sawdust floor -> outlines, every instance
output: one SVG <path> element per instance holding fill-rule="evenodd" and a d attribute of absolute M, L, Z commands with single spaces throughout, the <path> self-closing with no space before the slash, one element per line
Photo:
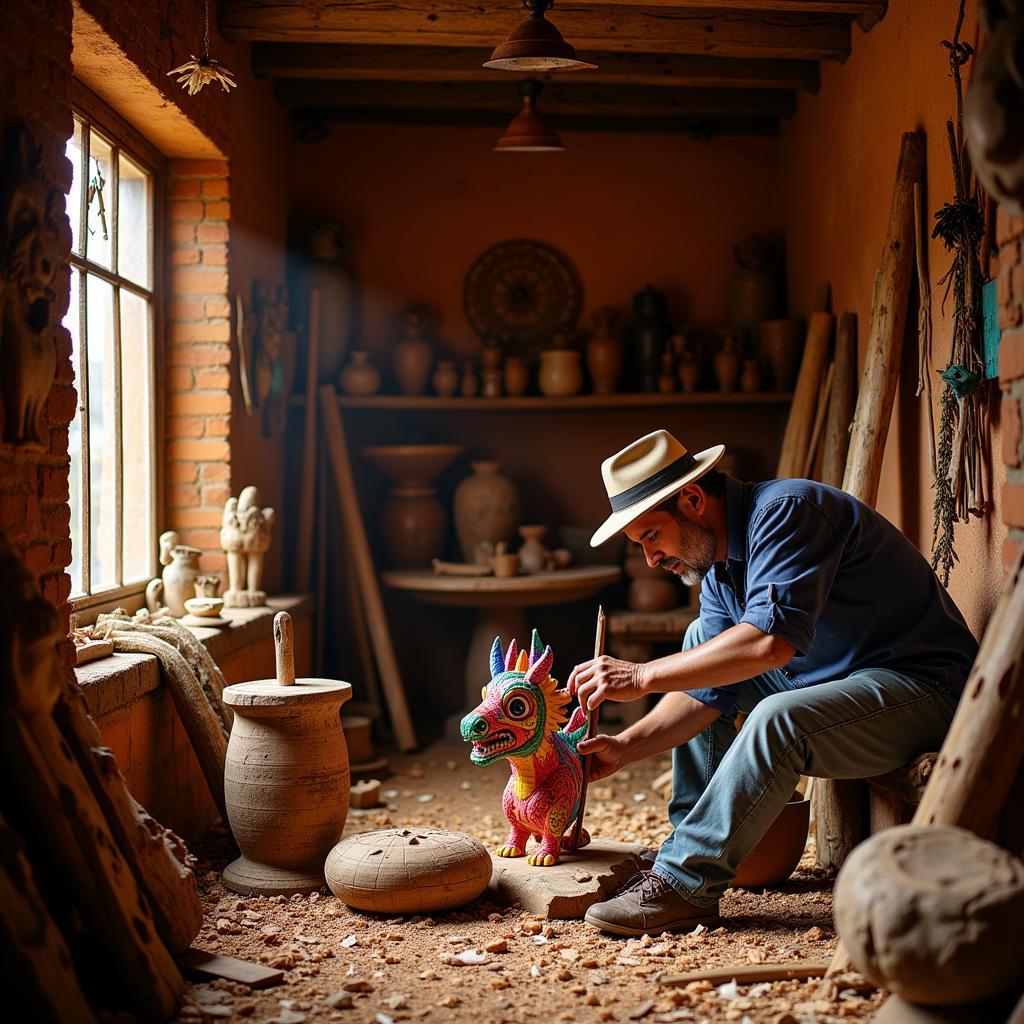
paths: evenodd
<path fill-rule="evenodd" d="M 259 992 L 224 981 L 189 985 L 179 1021 L 228 1019 L 281 1024 L 335 1021 L 370 1024 L 415 1020 L 443 1022 L 650 1021 L 736 1022 L 754 1024 L 819 1024 L 870 1018 L 881 996 L 819 980 L 739 986 L 696 983 L 682 989 L 659 985 L 660 975 L 723 965 L 828 959 L 836 942 L 832 924 L 832 881 L 806 854 L 801 869 L 784 888 L 759 892 L 731 890 L 722 902 L 723 927 L 687 935 L 661 935 L 629 940 L 606 936 L 579 921 L 541 921 L 519 910 L 480 901 L 451 914 L 407 919 L 379 917 L 349 910 L 332 896 L 241 898 L 223 888 L 218 876 L 231 851 L 223 832 L 214 831 L 198 849 L 206 923 L 195 945 L 207 950 L 284 968 L 285 983 Z M 464 748 L 439 744 L 414 757 L 392 757 L 393 774 L 384 782 L 385 808 L 350 812 L 346 833 L 390 826 L 434 826 L 466 831 L 493 847 L 505 834 L 499 798 L 508 773 L 504 764 L 480 769 L 469 764 Z M 591 787 L 586 825 L 594 835 L 656 847 L 668 831 L 664 799 L 649 787 L 669 762 L 657 757 Z M 465 950 L 484 951 L 487 963 L 459 967 L 445 963 L 444 956 Z M 504 942 L 507 951 L 486 952 L 486 946 Z"/>

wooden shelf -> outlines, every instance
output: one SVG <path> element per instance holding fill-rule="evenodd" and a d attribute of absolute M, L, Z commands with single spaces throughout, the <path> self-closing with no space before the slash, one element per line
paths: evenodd
<path fill-rule="evenodd" d="M 365 396 L 338 396 L 341 409 L 379 410 L 383 411 L 496 412 L 531 410 L 542 411 L 603 410 L 656 407 L 733 405 L 740 406 L 783 405 L 791 402 L 792 392 L 725 393 L 708 391 L 689 393 L 619 393 L 608 395 L 589 394 L 563 398 L 536 396 L 489 398 L 381 395 Z M 303 396 L 292 396 L 291 404 L 303 404 Z"/>

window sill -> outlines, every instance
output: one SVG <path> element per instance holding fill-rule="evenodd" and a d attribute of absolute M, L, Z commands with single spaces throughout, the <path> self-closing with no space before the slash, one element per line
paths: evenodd
<path fill-rule="evenodd" d="M 90 713 L 96 719 L 133 704 L 147 694 L 159 688 L 162 683 L 159 663 L 154 656 L 134 653 L 117 653 L 74 669 Z M 266 607 L 251 609 L 224 609 L 223 616 L 231 620 L 231 626 L 218 629 L 188 627 L 195 636 L 201 640 L 218 663 L 237 651 L 256 642 L 272 637 L 274 615 L 279 611 L 286 611 L 294 618 L 305 618 L 313 613 L 313 598 L 308 595 L 288 595 L 269 598 Z"/>

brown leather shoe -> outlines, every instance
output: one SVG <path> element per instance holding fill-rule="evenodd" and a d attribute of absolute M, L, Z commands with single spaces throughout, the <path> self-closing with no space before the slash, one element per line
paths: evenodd
<path fill-rule="evenodd" d="M 591 906 L 584 917 L 585 921 L 595 927 L 614 934 L 628 936 L 639 936 L 646 933 L 655 934 L 665 931 L 680 931 L 692 929 L 699 924 L 710 925 L 719 923 L 718 903 L 711 907 L 700 907 L 685 899 L 666 881 L 653 871 L 642 871 L 631 879 L 619 896 Z"/>

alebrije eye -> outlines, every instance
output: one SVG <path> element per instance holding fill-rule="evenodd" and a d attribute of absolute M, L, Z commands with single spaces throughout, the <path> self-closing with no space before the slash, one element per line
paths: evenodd
<path fill-rule="evenodd" d="M 523 697 L 519 696 L 515 696 L 508 701 L 506 708 L 506 712 L 510 718 L 517 719 L 523 719 L 529 714 L 530 708 L 528 701 Z"/>

